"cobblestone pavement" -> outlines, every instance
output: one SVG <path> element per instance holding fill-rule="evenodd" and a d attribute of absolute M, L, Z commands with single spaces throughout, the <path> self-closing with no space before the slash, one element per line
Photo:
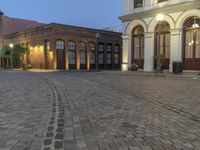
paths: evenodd
<path fill-rule="evenodd" d="M 22 149 L 34 149 L 32 150 L 47 149 L 82 150 L 200 150 L 200 78 L 182 77 L 166 77 L 113 75 L 104 73 L 80 72 L 35 73 L 16 73 L 0 72 L 0 92 L 1 98 L 0 105 L 0 150 L 5 150 L 9 149 L 18 150 L 17 143 L 22 143 L 29 146 Z M 32 143 L 37 143 L 37 147 Z M 36 140 L 39 142 L 30 142 Z"/>
<path fill-rule="evenodd" d="M 26 73 L 4 72 L 0 70 L 0 150 L 36 150 L 41 148 L 43 137 L 44 132 L 46 129 L 46 125 L 49 118 L 49 114 L 51 106 L 50 104 L 51 96 L 51 92 L 49 87 L 44 81 L 37 77 L 31 76 Z"/>

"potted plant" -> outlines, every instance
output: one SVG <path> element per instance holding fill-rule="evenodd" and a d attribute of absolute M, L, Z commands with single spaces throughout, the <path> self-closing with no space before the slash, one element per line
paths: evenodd
<path fill-rule="evenodd" d="M 165 69 L 164 68 L 164 64 L 166 61 L 165 55 L 164 54 L 160 54 L 160 60 L 161 70 Z M 156 69 L 157 65 L 157 56 L 155 56 L 154 59 L 154 69 Z"/>
<path fill-rule="evenodd" d="M 130 71 L 137 71 L 138 69 L 138 65 L 137 65 L 135 63 L 131 64 L 131 66 L 127 69 Z"/>

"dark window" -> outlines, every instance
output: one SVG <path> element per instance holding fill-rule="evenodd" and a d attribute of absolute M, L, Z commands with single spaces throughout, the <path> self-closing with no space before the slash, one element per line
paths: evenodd
<path fill-rule="evenodd" d="M 114 64 L 118 65 L 120 60 L 120 59 L 119 55 L 120 57 L 120 49 L 119 45 L 117 45 L 115 46 L 114 55 Z"/>
<path fill-rule="evenodd" d="M 56 43 L 56 51 L 57 55 L 56 53 L 57 57 L 57 69 L 65 69 L 65 46 L 64 41 L 60 40 L 57 40 Z"/>
<path fill-rule="evenodd" d="M 112 64 L 112 45 L 108 44 L 107 47 L 106 55 L 107 63 L 108 64 Z"/>
<path fill-rule="evenodd" d="M 99 44 L 98 49 L 98 64 L 102 65 L 103 63 L 104 65 L 104 45 L 103 44 Z"/>
<path fill-rule="evenodd" d="M 90 64 L 94 65 L 95 63 L 95 44 L 94 43 L 90 43 Z"/>
<path fill-rule="evenodd" d="M 84 64 L 82 65 L 86 64 L 86 44 L 83 42 L 81 42 L 80 45 L 80 64 Z"/>
<path fill-rule="evenodd" d="M 143 0 L 134 0 L 134 8 L 138 8 L 143 6 Z"/>
<path fill-rule="evenodd" d="M 69 41 L 68 44 L 68 53 L 69 57 L 68 55 L 69 59 L 69 64 L 74 65 L 76 64 L 76 46 L 75 42 L 71 41 Z"/>
<path fill-rule="evenodd" d="M 45 53 L 47 53 L 50 49 L 50 42 L 47 40 L 45 40 Z"/>

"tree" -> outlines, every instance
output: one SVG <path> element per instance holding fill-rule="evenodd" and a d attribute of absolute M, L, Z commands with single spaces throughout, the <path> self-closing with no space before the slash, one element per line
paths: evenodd
<path fill-rule="evenodd" d="M 14 56 L 15 55 L 17 57 L 21 57 L 22 58 L 22 62 L 21 61 L 22 66 L 20 66 L 24 68 L 25 66 L 25 64 L 23 64 L 24 62 L 24 55 L 25 53 L 27 57 L 26 61 L 27 60 L 26 64 L 28 64 L 28 58 L 29 50 L 28 45 L 20 44 L 16 44 L 14 45 L 12 51 Z"/>
<path fill-rule="evenodd" d="M 12 68 L 14 64 L 14 67 L 21 67 L 26 67 L 23 63 L 24 63 L 24 55 L 25 53 L 27 57 L 26 61 L 27 60 L 26 64 L 28 64 L 28 59 L 29 49 L 27 43 L 26 45 L 22 44 L 16 44 L 14 45 L 12 46 L 14 47 L 11 47 L 7 45 L 6 45 L 1 49 L 0 50 L 0 57 L 4 59 L 5 58 L 9 58 L 10 60 L 11 65 L 10 67 Z M 14 62 L 13 64 L 13 57 L 15 61 Z M 22 57 L 21 61 L 22 60 L 20 64 L 20 57 L 21 59 Z M 21 66 L 21 64 L 23 64 L 23 65 Z M 19 63 L 17 63 L 18 61 Z"/>

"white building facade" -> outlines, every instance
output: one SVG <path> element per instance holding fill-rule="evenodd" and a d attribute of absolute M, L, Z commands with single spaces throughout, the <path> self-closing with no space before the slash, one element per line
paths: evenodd
<path fill-rule="evenodd" d="M 172 71 L 172 65 L 175 60 L 183 63 L 183 69 L 188 70 L 200 70 L 200 0 L 123 0 L 123 14 L 120 18 L 124 25 L 123 32 L 123 51 L 122 66 L 122 70 L 125 71 L 133 64 L 135 64 L 145 71 L 153 71 L 155 68 L 156 57 L 158 52 L 165 58 L 164 60 L 163 68 Z M 157 21 L 156 16 L 161 13 L 164 15 L 164 19 L 160 22 Z M 158 35 L 158 28 L 160 32 Z"/>

